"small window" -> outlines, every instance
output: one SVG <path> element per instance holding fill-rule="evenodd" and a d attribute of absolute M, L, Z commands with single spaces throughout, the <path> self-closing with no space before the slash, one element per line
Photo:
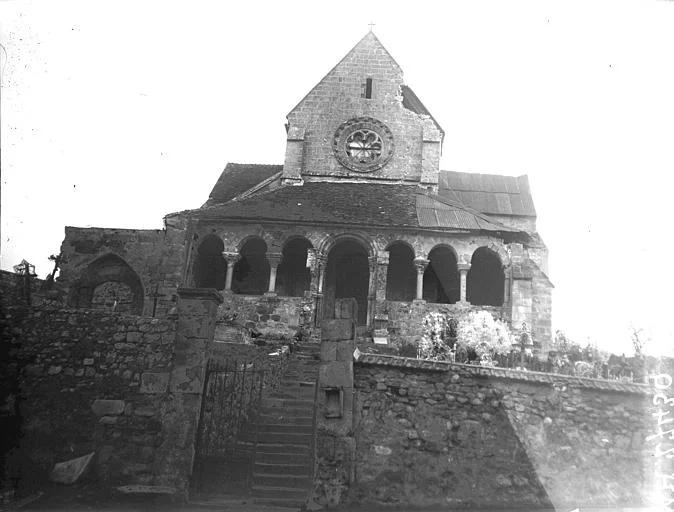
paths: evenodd
<path fill-rule="evenodd" d="M 365 95 L 366 99 L 371 99 L 372 97 L 372 78 L 367 78 L 366 80 Z"/>

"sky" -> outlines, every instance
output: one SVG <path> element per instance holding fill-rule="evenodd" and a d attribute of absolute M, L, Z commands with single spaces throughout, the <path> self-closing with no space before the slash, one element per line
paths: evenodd
<path fill-rule="evenodd" d="M 201 206 L 227 162 L 282 164 L 285 153 L 285 114 L 374 26 L 374 32 L 404 70 L 406 80 L 446 132 L 441 169 L 511 175 L 528 174 L 538 215 L 538 229 L 550 251 L 550 278 L 554 284 L 553 325 L 580 343 L 592 342 L 616 353 L 631 353 L 630 328 L 642 329 L 649 353 L 674 355 L 672 237 L 670 230 L 671 175 L 674 170 L 674 0 L 461 1 L 275 2 L 24 1 L 0 1 L 1 165 L 1 268 L 8 269 L 26 258 L 43 278 L 52 269 L 47 257 L 59 251 L 65 225 L 161 229 L 164 214 Z"/>

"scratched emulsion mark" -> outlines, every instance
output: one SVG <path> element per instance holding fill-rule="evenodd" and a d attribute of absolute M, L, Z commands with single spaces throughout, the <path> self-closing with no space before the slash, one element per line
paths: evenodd
<path fill-rule="evenodd" d="M 657 420 L 656 433 L 647 437 L 645 441 L 655 443 L 654 455 L 655 459 L 656 491 L 658 504 L 671 508 L 674 503 L 674 468 L 672 462 L 674 458 L 674 416 L 670 416 L 674 402 L 674 398 L 668 396 L 671 392 L 673 380 L 669 374 L 662 373 L 649 377 L 656 390 L 651 402 L 656 409 L 651 413 L 653 418 Z"/>

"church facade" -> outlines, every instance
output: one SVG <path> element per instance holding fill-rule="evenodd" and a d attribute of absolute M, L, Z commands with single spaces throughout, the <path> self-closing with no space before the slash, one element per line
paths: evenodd
<path fill-rule="evenodd" d="M 459 320 L 469 311 L 486 310 L 510 323 L 516 331 L 526 325 L 539 352 L 548 351 L 551 341 L 551 284 L 547 276 L 547 250 L 536 230 L 536 213 L 526 176 L 515 177 L 439 170 L 445 132 L 403 79 L 403 71 L 371 31 L 292 109 L 287 117 L 287 145 L 283 165 L 228 164 L 201 208 L 166 215 L 164 230 L 136 230 L 66 227 L 59 281 L 67 290 L 70 307 L 108 308 L 140 315 L 165 316 L 173 309 L 178 287 L 216 288 L 223 296 L 215 339 L 221 341 L 246 341 L 246 332 L 280 339 L 300 336 L 319 340 L 322 322 L 336 318 L 353 318 L 360 337 L 399 347 L 414 344 L 421 334 L 422 318 L 434 310 Z"/>

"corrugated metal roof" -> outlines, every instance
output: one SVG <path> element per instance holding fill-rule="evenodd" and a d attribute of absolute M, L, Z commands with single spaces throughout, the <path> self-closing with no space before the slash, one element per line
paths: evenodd
<path fill-rule="evenodd" d="M 449 228 L 467 230 L 480 230 L 491 231 L 516 232 L 517 230 L 503 225 L 495 221 L 491 221 L 477 212 L 474 212 L 461 205 L 448 202 L 444 202 L 438 198 L 423 194 L 417 194 L 416 199 L 416 205 L 417 215 L 420 227 L 437 228 Z"/>
<path fill-rule="evenodd" d="M 448 171 L 441 171 L 439 175 L 439 195 L 445 198 L 458 200 L 465 205 L 485 214 L 535 216 L 536 214 L 529 187 L 527 176 L 507 176 Z"/>

